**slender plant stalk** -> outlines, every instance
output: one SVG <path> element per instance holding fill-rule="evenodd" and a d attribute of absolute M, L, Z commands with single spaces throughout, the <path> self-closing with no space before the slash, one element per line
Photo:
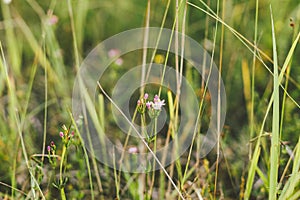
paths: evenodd
<path fill-rule="evenodd" d="M 152 170 L 152 175 L 149 191 L 149 197 L 151 200 L 152 196 L 153 190 L 155 178 L 155 171 L 156 163 L 155 159 L 153 159 Z M 157 147 L 157 118 L 155 118 L 154 121 L 154 130 L 153 134 L 155 134 L 153 140 L 154 147 L 153 148 L 153 152 L 156 153 Z"/>
<path fill-rule="evenodd" d="M 68 4 L 68 9 L 71 25 L 73 40 L 73 45 L 75 56 L 75 65 L 78 72 L 80 64 L 80 63 L 78 47 L 77 42 L 76 32 L 75 27 L 73 11 L 72 7 L 71 0 L 67 0 Z"/>
<path fill-rule="evenodd" d="M 119 192 L 120 190 L 119 186 L 120 188 L 120 183 L 118 182 L 121 182 L 117 180 L 119 180 L 117 174 L 116 169 L 117 171 L 116 166 L 115 152 L 113 148 L 113 161 L 114 169 L 113 167 L 114 173 L 114 178 L 115 182 L 116 190 L 117 199 L 120 200 Z"/>
<path fill-rule="evenodd" d="M 255 17 L 254 37 L 254 46 L 253 53 L 252 67 L 251 92 L 251 101 L 250 120 L 250 140 L 254 135 L 254 106 L 255 102 L 254 98 L 255 94 L 255 70 L 256 66 L 257 42 L 258 20 L 258 14 L 259 0 L 256 0 Z M 249 149 L 249 158 L 251 161 L 252 145 L 250 142 Z"/>
<path fill-rule="evenodd" d="M 170 122 L 169 126 L 165 145 L 169 145 L 170 137 L 174 137 L 174 131 L 173 133 L 174 128 L 173 123 L 174 125 L 174 116 L 175 118 L 174 109 L 175 111 L 174 107 L 172 93 L 171 91 L 168 91 L 167 95 L 168 97 L 168 104 L 169 110 Z M 165 199 L 167 195 L 166 194 L 169 194 L 171 189 L 171 183 L 168 184 L 168 188 L 166 193 L 165 195 L 165 176 L 161 168 L 160 172 L 160 176 L 159 195 L 160 199 Z M 162 163 L 164 166 L 168 151 L 166 149 L 163 155 L 162 162 Z M 172 176 L 174 166 L 173 162 L 170 167 L 170 176 Z"/>
<path fill-rule="evenodd" d="M 252 76 L 251 83 L 251 95 L 250 116 L 250 129 L 249 136 L 250 140 L 251 140 L 254 135 L 254 129 L 255 125 L 254 118 L 254 110 L 255 98 L 254 100 L 255 92 L 255 71 L 256 63 L 257 43 L 257 33 L 258 25 L 257 27 L 258 21 L 258 14 L 259 0 L 256 0 L 255 18 L 254 37 L 254 45 L 253 54 L 252 67 L 252 71 L 251 78 Z M 250 175 L 247 179 L 245 191 L 241 191 L 240 192 L 240 197 L 242 198 L 249 199 L 250 197 L 252 187 L 254 179 L 255 171 L 254 167 L 258 162 L 259 157 L 260 153 L 260 148 L 258 145 L 255 149 L 254 156 L 256 157 L 252 158 L 252 144 L 250 141 L 249 147 L 249 153 L 248 158 L 249 156 L 249 161 L 255 165 L 248 169 L 253 171 L 247 173 Z M 241 188 L 241 190 L 245 189 Z M 258 144 L 260 141 L 259 139 Z"/>
<path fill-rule="evenodd" d="M 60 190 L 61 198 L 62 200 L 66 200 L 66 197 L 64 189 L 65 185 L 64 187 L 63 172 L 64 161 L 66 156 L 66 152 L 67 148 L 65 144 L 63 146 L 61 158 L 59 173 L 61 174 L 59 174 L 60 180 Z"/>
<path fill-rule="evenodd" d="M 148 45 L 149 35 L 149 31 L 150 15 L 151 5 L 150 0 L 148 0 L 146 13 L 145 24 L 144 34 L 143 41 L 143 49 L 142 66 L 141 78 L 140 93 L 142 97 L 144 94 L 144 88 L 146 72 L 147 53 L 148 49 L 147 47 Z"/>
<path fill-rule="evenodd" d="M 176 133 L 178 129 L 177 124 L 178 126 L 179 108 L 179 104 L 181 85 L 181 80 L 180 76 L 182 75 L 180 71 L 180 68 L 184 67 L 182 66 L 179 67 L 179 30 L 180 31 L 181 31 L 179 26 L 183 25 L 179 23 L 182 22 L 180 21 L 185 19 L 179 19 L 179 12 L 181 16 L 182 4 L 182 0 L 179 4 L 179 0 L 176 0 L 175 5 L 175 21 L 174 19 L 175 31 L 174 37 L 175 41 L 175 60 L 176 80 L 176 89 L 175 108 L 174 129 L 174 133 Z M 178 158 L 175 162 L 179 179 L 179 182 L 182 183 L 182 171 L 180 161 Z M 178 149 L 179 147 L 177 134 L 173 134 L 175 143 L 174 150 L 176 158 L 178 155 Z M 184 46 L 180 47 L 183 51 L 184 47 Z M 182 38 L 184 38 L 185 37 L 183 33 Z"/>
<path fill-rule="evenodd" d="M 217 185 L 218 176 L 220 157 L 220 145 L 221 139 L 220 137 L 221 133 L 221 129 L 220 125 L 221 121 L 221 98 L 220 93 L 221 84 L 222 78 L 221 80 L 222 69 L 223 55 L 224 37 L 224 24 L 222 24 L 221 29 L 221 35 L 220 48 L 219 67 L 219 71 L 218 90 L 218 94 L 217 113 L 217 150 L 216 169 L 215 173 L 214 192 L 214 199 L 216 199 Z M 222 11 L 222 20 L 224 20 L 225 16 L 225 0 L 223 0 Z M 217 14 L 218 16 L 219 4 L 219 0 L 218 0 L 217 10 Z"/>
<path fill-rule="evenodd" d="M 273 109 L 272 124 L 272 135 L 271 139 L 270 160 L 270 173 L 269 186 L 270 184 L 269 193 L 269 200 L 276 200 L 277 198 L 277 194 L 278 172 L 278 168 L 280 152 L 279 135 L 279 118 L 280 114 L 279 109 L 279 90 L 278 71 L 276 43 L 275 34 L 274 24 L 273 20 L 272 9 L 270 5 L 272 32 L 273 51 L 274 69 L 273 87 L 274 95 Z"/>
<path fill-rule="evenodd" d="M 44 77 L 45 85 L 45 92 L 44 96 L 45 100 L 44 109 L 44 119 L 43 136 L 43 142 L 42 151 L 43 155 L 45 155 L 44 154 L 46 147 L 46 141 L 47 125 L 47 119 L 48 103 L 48 77 L 47 68 L 44 68 L 45 74 L 45 79 Z M 43 48 L 43 52 L 47 52 L 45 50 L 45 44 Z M 42 155 L 42 164 L 44 160 L 44 156 L 43 157 Z M 46 58 L 46 55 L 43 56 Z"/>
<path fill-rule="evenodd" d="M 76 30 L 75 28 L 76 33 L 77 45 L 79 51 L 77 52 L 82 52 L 83 48 L 84 35 L 85 31 L 85 27 L 86 19 L 88 12 L 90 1 L 88 0 L 79 0 L 77 6 L 76 10 L 75 23 L 74 23 Z"/>

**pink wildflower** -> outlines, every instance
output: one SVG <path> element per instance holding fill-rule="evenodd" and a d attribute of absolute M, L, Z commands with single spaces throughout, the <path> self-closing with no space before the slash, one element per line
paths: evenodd
<path fill-rule="evenodd" d="M 149 110 L 151 108 L 152 102 L 147 101 L 149 102 L 146 103 L 146 106 Z"/>
<path fill-rule="evenodd" d="M 138 153 L 138 148 L 136 147 L 130 147 L 128 150 L 129 153 L 132 154 Z"/>
<path fill-rule="evenodd" d="M 111 58 L 118 56 L 120 53 L 121 52 L 117 49 L 111 49 L 110 51 L 109 49 L 108 56 Z"/>
<path fill-rule="evenodd" d="M 64 133 L 62 132 L 60 132 L 59 135 L 62 139 L 64 137 Z"/>
<path fill-rule="evenodd" d="M 145 100 L 148 99 L 148 93 L 146 93 L 145 92 L 144 97 Z"/>

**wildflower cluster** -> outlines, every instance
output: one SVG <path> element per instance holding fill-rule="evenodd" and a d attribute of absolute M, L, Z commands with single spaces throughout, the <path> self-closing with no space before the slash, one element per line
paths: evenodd
<path fill-rule="evenodd" d="M 63 126 L 63 131 L 60 132 L 59 135 L 61 137 L 64 144 L 65 145 L 68 147 L 70 144 L 71 140 L 74 136 L 74 131 L 69 130 L 71 129 L 66 129 L 68 128 L 64 125 Z"/>
<path fill-rule="evenodd" d="M 71 143 L 72 140 L 74 136 L 74 131 L 71 131 L 70 128 L 68 130 L 67 128 L 64 124 L 62 127 L 63 131 L 61 131 L 60 130 L 59 135 L 62 139 L 63 145 L 64 143 L 65 148 L 68 148 Z M 54 142 L 52 141 L 51 140 L 50 145 L 47 146 L 47 149 L 49 161 L 52 167 L 55 168 L 56 166 L 56 161 L 57 157 L 56 152 L 56 146 Z"/>
<path fill-rule="evenodd" d="M 50 145 L 47 146 L 48 155 L 49 161 L 52 167 L 55 168 L 56 164 L 56 155 L 55 157 L 56 150 L 56 146 L 54 142 L 52 141 L 51 140 Z"/>
<path fill-rule="evenodd" d="M 153 100 L 154 101 L 148 101 L 148 98 L 149 96 L 146 92 L 143 98 L 138 100 L 137 103 L 137 108 L 139 113 L 144 114 L 148 109 L 148 113 L 150 117 L 150 118 L 154 118 L 158 117 L 162 108 L 165 104 L 165 100 L 160 100 L 159 96 L 157 95 L 156 94 Z"/>

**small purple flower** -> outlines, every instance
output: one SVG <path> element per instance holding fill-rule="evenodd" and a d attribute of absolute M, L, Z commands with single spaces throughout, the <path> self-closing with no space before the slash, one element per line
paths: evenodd
<path fill-rule="evenodd" d="M 52 17 L 51 15 L 48 21 L 49 25 L 55 25 L 58 21 L 59 20 L 57 16 L 56 15 L 52 15 Z"/>
<path fill-rule="evenodd" d="M 147 101 L 149 102 L 146 103 L 146 106 L 149 110 L 151 108 L 152 102 Z"/>
<path fill-rule="evenodd" d="M 157 95 L 155 95 L 154 100 L 154 102 L 156 102 L 160 101 L 159 96 Z"/>
<path fill-rule="evenodd" d="M 147 98 L 148 100 L 148 95 L 149 97 L 148 93 L 145 93 L 144 96 L 145 101 Z"/>
<path fill-rule="evenodd" d="M 130 147 L 128 150 L 129 153 L 132 154 L 138 153 L 138 148 L 136 147 Z"/>
<path fill-rule="evenodd" d="M 75 132 L 73 130 L 71 133 L 72 138 L 75 134 Z"/>
<path fill-rule="evenodd" d="M 118 56 L 120 54 L 120 50 L 116 49 L 111 49 L 110 51 L 109 49 L 108 56 L 111 58 Z"/>
<path fill-rule="evenodd" d="M 62 132 L 60 132 L 59 135 L 62 139 L 64 137 L 64 133 Z"/>
<path fill-rule="evenodd" d="M 157 110 L 161 110 L 161 107 L 165 105 L 165 100 L 159 101 L 161 100 L 159 100 L 155 102 L 152 107 L 153 107 L 153 109 Z"/>
<path fill-rule="evenodd" d="M 115 62 L 116 65 L 121 66 L 123 63 L 123 59 L 122 58 L 118 58 Z"/>
<path fill-rule="evenodd" d="M 138 107 L 139 106 L 141 105 L 141 101 L 139 99 L 137 102 Z"/>
<path fill-rule="evenodd" d="M 51 148 L 52 147 L 56 145 L 55 144 L 52 140 L 50 143 Z"/>
<path fill-rule="evenodd" d="M 51 148 L 50 146 L 47 146 L 47 151 L 50 152 Z"/>

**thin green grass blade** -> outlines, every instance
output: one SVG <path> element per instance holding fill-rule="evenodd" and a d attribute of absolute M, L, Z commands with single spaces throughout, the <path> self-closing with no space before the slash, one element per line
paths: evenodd
<path fill-rule="evenodd" d="M 258 166 L 256 169 L 256 171 L 260 178 L 263 182 L 266 188 L 267 187 L 268 189 L 269 182 L 268 181 L 268 177 L 266 177 L 266 176 L 261 170 Z"/>
<path fill-rule="evenodd" d="M 273 91 L 274 99 L 273 106 L 272 127 L 271 147 L 270 152 L 270 172 L 269 183 L 270 187 L 269 188 L 269 200 L 275 200 L 277 199 L 277 195 L 278 173 L 278 169 L 280 152 L 279 151 L 280 146 L 279 141 L 279 125 L 280 123 L 279 118 L 280 114 L 279 107 L 279 83 L 280 83 L 278 79 L 278 64 L 277 57 L 276 42 L 274 24 L 272 10 L 271 6 L 270 5 L 271 18 L 272 32 L 273 54 L 273 58 L 274 62 L 273 67 L 274 67 L 273 78 Z"/>
<path fill-rule="evenodd" d="M 286 70 L 291 60 L 294 53 L 296 47 L 300 38 L 300 32 L 299 32 L 290 49 L 288 55 L 287 55 L 285 60 L 278 78 L 279 82 L 281 82 L 283 78 L 284 74 L 284 73 Z"/>
<path fill-rule="evenodd" d="M 250 196 L 252 188 L 255 175 L 255 169 L 257 168 L 257 164 L 260 156 L 261 147 L 260 146 L 260 137 L 259 137 L 253 154 L 252 159 L 250 162 L 250 168 L 249 166 L 248 176 L 247 180 L 246 187 L 244 195 L 244 199 L 247 200 L 251 197 Z"/>
<path fill-rule="evenodd" d="M 300 136 L 296 147 L 297 149 L 295 155 L 293 164 L 292 173 L 290 176 L 290 177 L 284 187 L 279 198 L 279 200 L 290 199 L 295 189 L 296 186 L 300 184 L 300 171 L 299 173 L 300 165 Z M 293 195 L 297 195 L 297 193 L 296 193 Z"/>
<path fill-rule="evenodd" d="M 75 23 L 75 29 L 77 38 L 78 51 L 81 52 L 82 52 L 83 48 L 84 36 L 85 30 L 86 18 L 88 14 L 89 6 L 89 0 L 80 0 L 82 1 L 78 1 L 76 10 Z"/>

